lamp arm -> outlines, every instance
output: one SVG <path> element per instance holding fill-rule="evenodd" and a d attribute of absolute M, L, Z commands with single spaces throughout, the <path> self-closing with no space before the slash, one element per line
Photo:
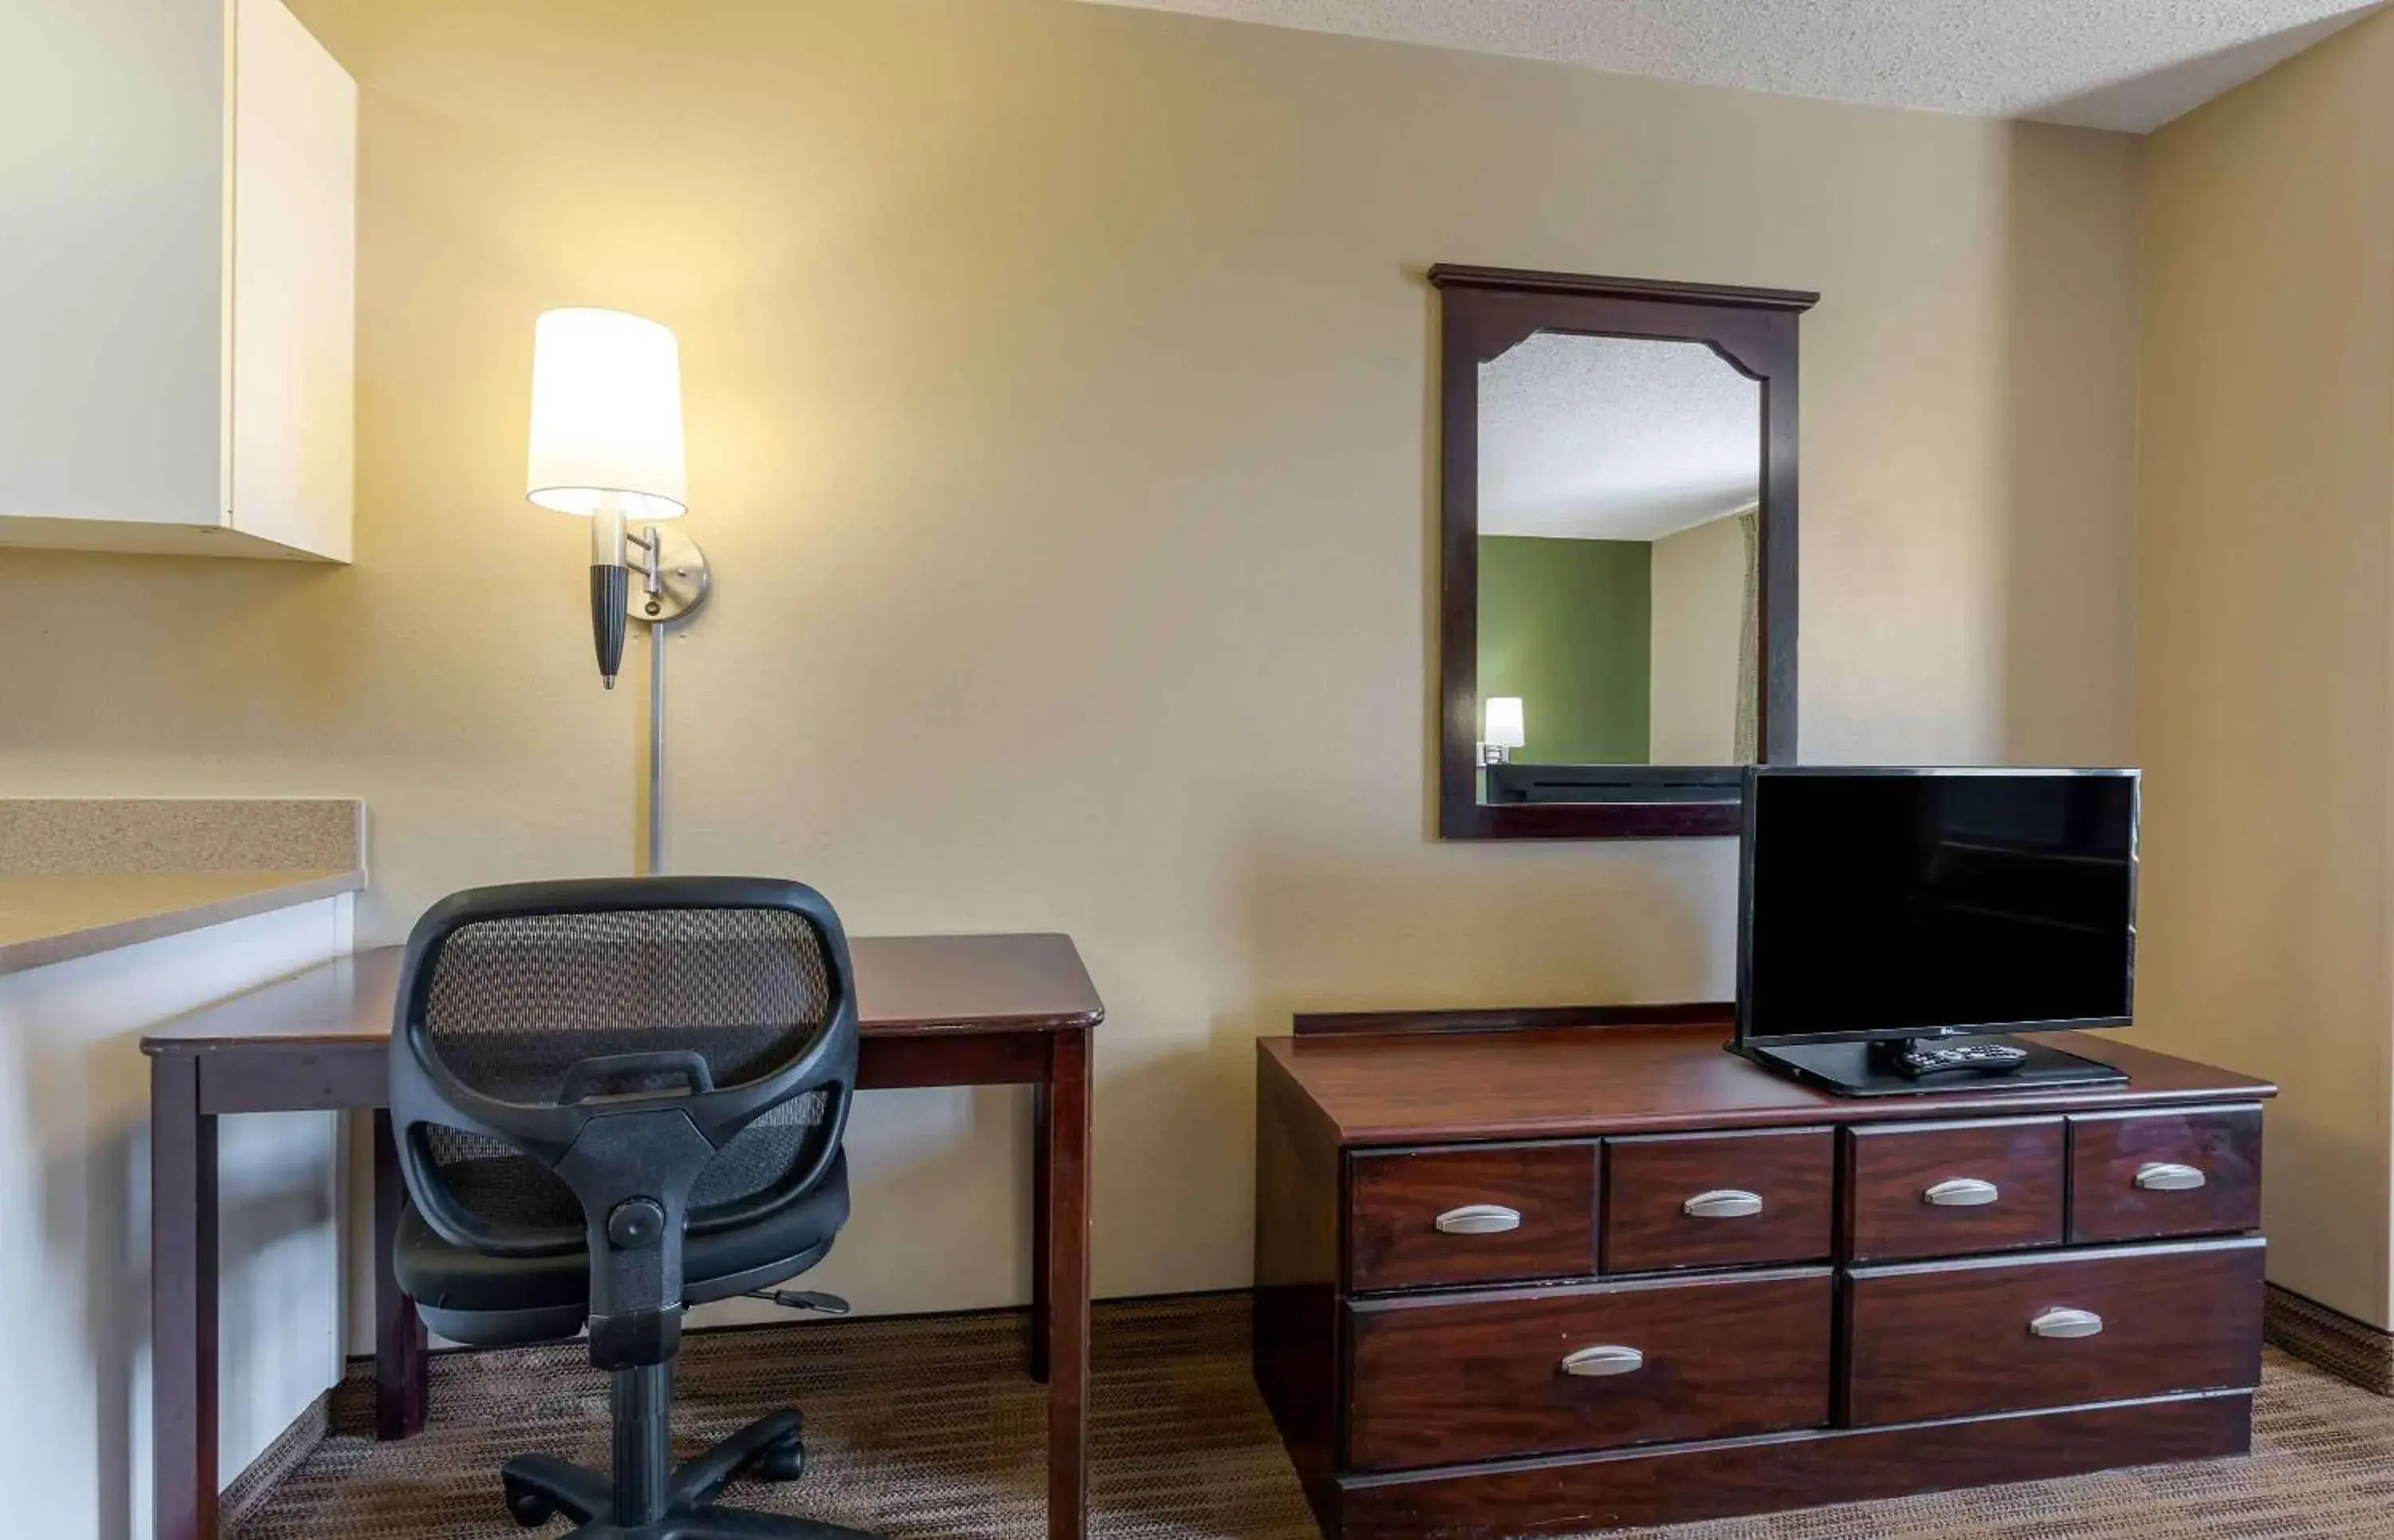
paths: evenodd
<path fill-rule="evenodd" d="M 660 539 L 653 525 L 646 529 L 634 529 L 626 534 L 627 546 L 642 554 L 637 556 L 626 553 L 626 564 L 630 569 L 642 574 L 644 590 L 652 595 L 661 591 L 663 579 Z"/>

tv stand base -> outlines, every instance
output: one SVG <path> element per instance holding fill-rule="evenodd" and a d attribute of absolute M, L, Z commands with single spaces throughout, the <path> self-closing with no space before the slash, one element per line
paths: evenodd
<path fill-rule="evenodd" d="M 2122 1083 L 2128 1077 L 2113 1067 L 2039 1044 L 2008 1037 L 1991 1036 L 1943 1042 L 1926 1039 L 1752 1046 L 1738 1050 L 1756 1063 L 1836 1095 L 1859 1097 L 1994 1092 Z"/>

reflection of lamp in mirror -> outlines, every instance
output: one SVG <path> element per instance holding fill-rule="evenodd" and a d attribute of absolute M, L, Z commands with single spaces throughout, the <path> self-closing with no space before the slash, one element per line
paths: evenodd
<path fill-rule="evenodd" d="M 1483 764 L 1508 763 L 1511 751 L 1526 746 L 1525 723 L 1522 699 L 1515 697 L 1492 697 L 1485 704 L 1485 718 L 1481 748 Z"/>

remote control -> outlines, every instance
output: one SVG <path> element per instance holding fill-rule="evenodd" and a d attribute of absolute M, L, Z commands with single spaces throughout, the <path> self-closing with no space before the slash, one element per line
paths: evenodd
<path fill-rule="evenodd" d="M 1914 1074 L 1927 1074 L 1953 1069 L 2006 1070 L 2019 1066 L 2029 1057 L 2023 1048 L 1988 1042 L 1936 1047 L 1909 1046 L 1899 1061 L 1903 1071 Z"/>

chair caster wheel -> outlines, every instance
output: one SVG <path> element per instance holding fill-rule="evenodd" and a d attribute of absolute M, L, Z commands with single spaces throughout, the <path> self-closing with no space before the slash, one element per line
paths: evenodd
<path fill-rule="evenodd" d="M 533 1488 L 508 1481 L 505 1482 L 505 1499 L 510 1514 L 518 1525 L 526 1528 L 535 1528 L 546 1524 L 555 1516 L 557 1509 L 549 1498 Z"/>
<path fill-rule="evenodd" d="M 796 1481 L 803 1475 L 806 1468 L 806 1455 L 802 1438 L 794 1433 L 760 1450 L 753 1468 L 753 1473 L 756 1479 L 767 1481 L 784 1482 Z"/>

